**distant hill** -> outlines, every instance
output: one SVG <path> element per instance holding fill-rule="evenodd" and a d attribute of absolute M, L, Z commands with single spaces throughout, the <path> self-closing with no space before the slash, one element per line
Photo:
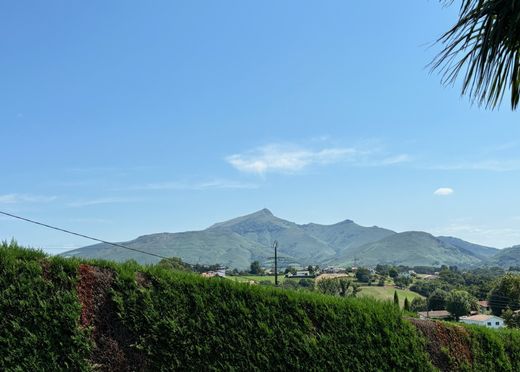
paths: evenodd
<path fill-rule="evenodd" d="M 376 242 L 366 244 L 350 251 L 346 254 L 337 258 L 344 264 L 375 265 L 379 263 L 414 266 L 423 265 L 427 266 L 454 265 L 474 265 L 478 264 L 482 261 L 473 254 L 459 247 L 452 245 L 441 240 L 428 233 L 423 232 L 411 231 L 391 235 Z"/>
<path fill-rule="evenodd" d="M 496 254 L 500 251 L 499 249 L 467 242 L 461 239 L 449 236 L 440 236 L 436 238 L 444 242 L 460 248 L 465 250 L 469 252 L 482 259 L 490 258 Z"/>
<path fill-rule="evenodd" d="M 520 245 L 519 245 L 499 250 L 496 254 L 488 259 L 485 263 L 489 266 L 498 266 L 507 269 L 512 266 L 520 266 Z"/>
<path fill-rule="evenodd" d="M 212 264 L 219 263 L 233 268 L 246 269 L 253 260 L 258 260 L 266 264 L 273 255 L 272 244 L 276 239 L 279 243 L 279 255 L 287 261 L 305 266 L 309 264 L 329 265 L 358 264 L 371 265 L 386 263 L 410 265 L 448 265 L 471 266 L 480 264 L 491 257 L 498 249 L 477 245 L 452 237 L 436 237 L 424 232 L 409 232 L 399 233 L 379 227 L 363 227 L 349 220 L 330 225 L 324 225 L 312 223 L 301 225 L 276 217 L 267 208 L 257 212 L 215 224 L 204 230 L 176 233 L 160 233 L 147 235 L 122 243 L 128 247 L 167 257 L 179 257 L 190 263 Z M 97 244 L 62 253 L 66 256 L 75 256 L 89 258 L 99 258 L 120 261 L 132 259 L 142 263 L 156 263 L 160 258 L 104 244 Z"/>

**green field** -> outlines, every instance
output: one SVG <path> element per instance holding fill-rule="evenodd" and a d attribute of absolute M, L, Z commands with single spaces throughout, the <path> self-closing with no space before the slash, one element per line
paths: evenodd
<path fill-rule="evenodd" d="M 397 289 L 393 287 L 389 286 L 382 287 L 376 286 L 363 286 L 359 288 L 362 290 L 358 294 L 358 296 L 363 297 L 372 297 L 379 300 L 388 300 L 393 301 L 394 291 L 397 291 L 399 298 L 401 308 L 404 304 L 404 300 L 406 296 L 410 302 L 417 297 L 422 298 L 422 296 L 417 293 L 407 290 Z"/>
<path fill-rule="evenodd" d="M 245 282 L 254 281 L 258 283 L 262 281 L 268 281 L 274 284 L 275 280 L 275 276 L 273 275 L 241 275 L 239 276 L 227 276 L 228 279 L 239 282 Z M 285 279 L 284 275 L 279 275 L 278 278 L 280 285 Z"/>

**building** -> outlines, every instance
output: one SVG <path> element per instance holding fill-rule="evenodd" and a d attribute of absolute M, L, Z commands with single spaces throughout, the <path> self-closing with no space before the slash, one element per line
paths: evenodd
<path fill-rule="evenodd" d="M 297 271 L 295 274 L 289 273 L 284 276 L 287 278 L 312 278 L 316 277 L 308 271 Z"/>
<path fill-rule="evenodd" d="M 418 312 L 418 314 L 420 319 L 447 319 L 451 318 L 451 316 L 449 312 L 445 310 L 430 310 L 432 311 L 428 311 Z"/>
<path fill-rule="evenodd" d="M 464 316 L 460 318 L 460 322 L 467 324 L 479 325 L 484 326 L 490 328 L 500 328 L 504 327 L 504 319 L 493 315 L 477 314 L 479 315 L 468 316 Z"/>
<path fill-rule="evenodd" d="M 224 267 L 220 267 L 218 270 L 214 271 L 203 272 L 201 275 L 201 276 L 206 277 L 226 277 L 226 268 Z"/>

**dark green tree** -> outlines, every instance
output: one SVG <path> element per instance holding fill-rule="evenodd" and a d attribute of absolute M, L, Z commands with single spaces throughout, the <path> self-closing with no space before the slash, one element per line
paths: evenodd
<path fill-rule="evenodd" d="M 394 291 L 394 305 L 399 306 L 399 297 L 397 291 Z"/>
<path fill-rule="evenodd" d="M 520 309 L 520 275 L 514 274 L 507 274 L 501 278 L 490 292 L 488 300 L 493 314 L 499 316 L 501 315 L 503 311 L 509 308 L 514 311 Z"/>
<path fill-rule="evenodd" d="M 261 266 L 259 261 L 256 260 L 252 262 L 250 266 L 250 274 L 257 275 L 259 275 L 263 273 L 263 270 Z"/>
<path fill-rule="evenodd" d="M 410 311 L 414 312 L 425 311 L 427 310 L 427 300 L 419 297 L 416 297 L 412 299 L 410 306 Z"/>
<path fill-rule="evenodd" d="M 476 301 L 477 300 L 466 291 L 462 290 L 455 290 L 450 292 L 446 298 L 446 310 L 458 321 L 460 317 L 469 314 Z"/>
<path fill-rule="evenodd" d="M 363 282 L 368 283 L 371 279 L 371 274 L 369 269 L 362 267 L 361 267 L 357 269 L 356 274 L 356 278 L 359 282 Z"/>
<path fill-rule="evenodd" d="M 409 301 L 407 297 L 405 297 L 404 303 L 404 307 L 403 307 L 405 311 L 410 311 L 410 305 Z"/>
<path fill-rule="evenodd" d="M 462 94 L 468 94 L 472 100 L 487 107 L 493 108 L 500 104 L 506 91 L 510 91 L 510 102 L 512 109 L 517 109 L 520 97 L 520 2 L 515 0 L 462 0 L 460 8 L 458 21 L 439 39 L 440 43 L 444 44 L 444 48 L 432 63 L 432 68 L 440 71 L 443 76 L 443 82 L 451 84 L 462 74 Z"/>
<path fill-rule="evenodd" d="M 396 278 L 399 274 L 396 268 L 394 267 L 393 267 L 389 269 L 388 273 L 389 273 L 388 275 L 392 278 Z"/>
<path fill-rule="evenodd" d="M 448 294 L 447 292 L 441 289 L 435 289 L 432 293 L 428 298 L 428 310 L 442 310 L 446 309 L 446 298 Z"/>

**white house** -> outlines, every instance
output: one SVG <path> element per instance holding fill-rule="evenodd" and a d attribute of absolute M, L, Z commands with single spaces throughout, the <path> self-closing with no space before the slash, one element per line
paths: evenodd
<path fill-rule="evenodd" d="M 471 324 L 484 326 L 490 328 L 500 328 L 504 327 L 504 319 L 493 315 L 477 314 L 479 315 L 466 316 L 460 317 L 460 321 L 467 324 Z"/>

